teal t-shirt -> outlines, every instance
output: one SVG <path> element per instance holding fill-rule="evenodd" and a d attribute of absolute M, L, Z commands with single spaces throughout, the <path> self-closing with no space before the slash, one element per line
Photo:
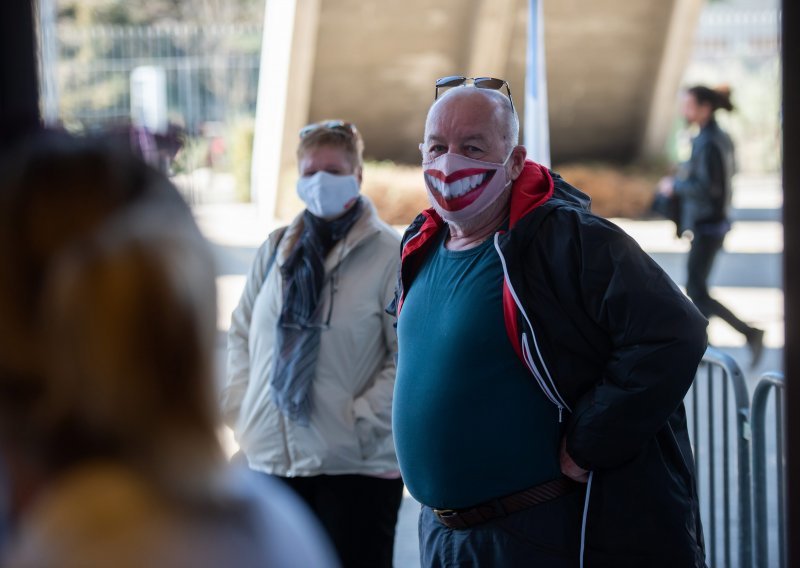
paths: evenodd
<path fill-rule="evenodd" d="M 399 354 L 394 398 L 393 423 L 396 448 L 402 476 L 410 492 L 419 502 L 437 508 L 464 508 L 554 479 L 561 476 L 558 455 L 561 431 L 557 408 L 548 400 L 513 349 L 506 332 L 502 306 L 502 264 L 491 239 L 468 251 L 452 251 L 445 249 L 443 236 L 434 247 L 408 290 L 398 321 Z"/>

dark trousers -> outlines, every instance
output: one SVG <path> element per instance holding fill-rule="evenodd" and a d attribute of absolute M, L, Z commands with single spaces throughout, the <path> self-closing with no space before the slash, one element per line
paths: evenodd
<path fill-rule="evenodd" d="M 448 528 L 439 521 L 430 507 L 422 506 L 419 522 L 420 558 L 422 568 L 448 568 L 452 567 L 501 568 L 531 567 L 540 568 L 578 568 L 580 557 L 582 514 L 585 490 L 581 489 L 531 508 L 469 528 L 460 530 Z"/>
<path fill-rule="evenodd" d="M 399 508 L 402 500 L 403 484 L 401 479 L 384 479 L 359 475 L 322 475 L 318 476 L 286 478 L 277 477 L 288 485 L 308 504 L 328 533 L 345 568 L 391 568 L 393 561 L 393 548 Z"/>
<path fill-rule="evenodd" d="M 688 276 L 686 289 L 688 295 L 700 311 L 707 319 L 713 315 L 720 317 L 735 329 L 749 338 L 754 329 L 733 314 L 730 310 L 710 296 L 708 285 L 708 279 L 716 256 L 723 244 L 724 236 L 718 236 L 696 235 L 692 241 L 687 268 Z"/>

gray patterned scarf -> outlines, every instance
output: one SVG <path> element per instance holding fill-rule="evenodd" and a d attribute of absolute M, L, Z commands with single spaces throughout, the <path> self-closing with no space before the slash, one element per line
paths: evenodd
<path fill-rule="evenodd" d="M 308 426 L 311 407 L 310 387 L 315 373 L 322 327 L 320 294 L 325 283 L 325 259 L 336 243 L 346 235 L 363 212 L 363 204 L 361 198 L 342 216 L 331 221 L 326 221 L 313 215 L 306 210 L 303 217 L 304 229 L 297 243 L 284 264 L 280 267 L 283 284 L 283 307 L 278 320 L 274 356 L 275 363 L 270 384 L 273 401 L 286 417 L 302 425 Z"/>

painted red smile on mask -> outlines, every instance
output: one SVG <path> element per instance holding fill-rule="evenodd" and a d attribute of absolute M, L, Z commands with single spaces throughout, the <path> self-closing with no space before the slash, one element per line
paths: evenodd
<path fill-rule="evenodd" d="M 424 171 L 425 180 L 432 195 L 440 207 L 448 211 L 458 211 L 472 204 L 481 194 L 495 174 L 496 169 L 476 168 L 466 168 L 452 173 L 446 176 L 441 170 L 429 169 Z"/>

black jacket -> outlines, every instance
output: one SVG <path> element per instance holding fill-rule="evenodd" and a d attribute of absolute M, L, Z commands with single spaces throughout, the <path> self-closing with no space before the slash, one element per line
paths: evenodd
<path fill-rule="evenodd" d="M 495 246 L 505 269 L 504 293 L 507 330 L 515 349 L 549 399 L 563 411 L 568 451 L 578 465 L 593 471 L 586 504 L 586 567 L 691 567 L 704 565 L 704 551 L 693 463 L 682 402 L 706 347 L 706 320 L 660 268 L 628 235 L 611 223 L 590 213 L 588 198 L 556 175 L 530 162 L 512 189 L 510 230 L 495 234 Z M 444 225 L 434 211 L 428 209 L 413 222 L 403 238 L 403 259 L 396 297 L 389 311 L 397 311 L 419 265 L 426 243 Z M 525 202 L 533 192 L 523 186 L 530 183 L 551 184 L 547 200 L 531 209 Z"/>
<path fill-rule="evenodd" d="M 693 141 L 691 158 L 683 167 L 674 184 L 674 190 L 681 202 L 681 213 L 679 233 L 688 230 L 696 231 L 700 225 L 709 225 L 729 221 L 732 192 L 732 177 L 735 172 L 735 156 L 733 143 L 728 135 L 718 125 L 714 119 L 704 126 Z"/>

